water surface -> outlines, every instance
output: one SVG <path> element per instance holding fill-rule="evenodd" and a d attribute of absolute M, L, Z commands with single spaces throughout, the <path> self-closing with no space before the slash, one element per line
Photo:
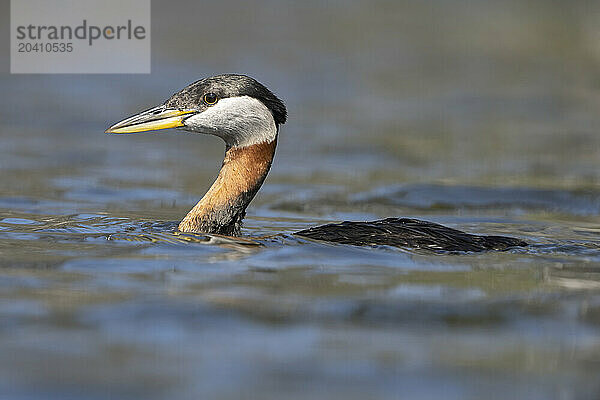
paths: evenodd
<path fill-rule="evenodd" d="M 598 89 L 600 80 L 599 7 L 593 2 L 575 1 L 568 10 L 559 2 L 305 2 L 294 4 L 266 1 L 252 5 L 227 1 L 209 4 L 182 1 L 153 5 L 153 73 L 148 76 L 1 76 L 0 122 L 0 397 L 15 399 L 194 398 L 389 399 L 407 396 L 412 399 L 597 399 L 600 395 L 600 122 Z M 224 152 L 220 139 L 177 132 L 118 136 L 101 133 L 115 121 L 158 103 L 194 79 L 221 72 L 242 72 L 256 77 L 285 99 L 291 116 L 282 130 L 272 172 L 248 211 L 243 234 L 254 242 L 170 233 L 212 182 Z M 384 218 L 390 216 L 418 217 L 475 233 L 514 235 L 531 243 L 531 247 L 498 253 L 440 255 L 386 247 L 370 248 L 325 244 L 294 237 L 293 232 L 322 222 Z"/>

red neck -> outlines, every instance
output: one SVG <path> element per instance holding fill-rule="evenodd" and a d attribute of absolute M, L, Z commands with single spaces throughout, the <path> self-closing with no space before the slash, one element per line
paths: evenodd
<path fill-rule="evenodd" d="M 197 232 L 212 233 L 235 236 L 239 234 L 242 220 L 245 215 L 246 208 L 254 197 L 264 181 L 270 168 L 274 156 L 277 138 L 271 142 L 257 144 L 245 147 L 234 147 L 227 149 L 222 167 L 214 183 L 204 196 L 184 218 L 179 225 L 178 230 L 184 232 Z"/>

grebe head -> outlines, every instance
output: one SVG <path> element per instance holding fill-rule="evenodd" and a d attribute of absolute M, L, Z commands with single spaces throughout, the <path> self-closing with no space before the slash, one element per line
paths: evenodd
<path fill-rule="evenodd" d="M 262 184 L 270 168 L 274 154 L 279 126 L 286 121 L 287 113 L 283 102 L 264 86 L 254 79 L 243 75 L 226 74 L 203 79 L 193 83 L 176 93 L 161 105 L 140 113 L 111 126 L 105 133 L 134 133 L 160 130 L 170 128 L 177 128 L 196 133 L 217 135 L 225 141 L 227 150 L 221 170 L 214 183 L 206 194 L 186 216 L 179 225 L 179 231 L 214 233 L 229 235 L 238 235 L 246 208 Z"/>
<path fill-rule="evenodd" d="M 195 82 L 173 95 L 160 106 L 154 107 L 117 123 L 109 128 L 105 133 L 134 133 L 152 131 L 170 128 L 178 128 L 196 133 L 211 134 L 221 137 L 229 147 L 242 147 L 274 140 L 280 124 L 285 123 L 287 115 L 286 108 L 282 101 L 263 85 L 251 77 L 234 74 L 224 74 L 203 79 Z"/>

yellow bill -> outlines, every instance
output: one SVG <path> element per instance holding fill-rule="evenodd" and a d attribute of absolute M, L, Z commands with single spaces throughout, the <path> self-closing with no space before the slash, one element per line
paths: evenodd
<path fill-rule="evenodd" d="M 186 116 L 196 112 L 195 110 L 184 110 L 170 109 L 163 106 L 158 106 L 128 118 L 115 124 L 105 131 L 105 133 L 122 134 L 126 134 L 151 131 L 173 128 L 184 126 L 183 121 Z"/>

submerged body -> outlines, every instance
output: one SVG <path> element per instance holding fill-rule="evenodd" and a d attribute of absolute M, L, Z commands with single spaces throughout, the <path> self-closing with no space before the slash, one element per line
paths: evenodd
<path fill-rule="evenodd" d="M 287 112 L 283 102 L 264 86 L 252 78 L 242 75 L 227 74 L 204 79 L 193 83 L 171 97 L 163 104 L 121 121 L 108 129 L 106 133 L 135 133 L 170 128 L 180 128 L 191 132 L 219 136 L 226 142 L 226 152 L 222 167 L 214 183 L 205 195 L 182 220 L 178 228 L 181 232 L 200 232 L 234 236 L 239 235 L 246 208 L 259 190 L 267 175 L 273 161 L 280 125 L 286 122 Z M 433 223 L 411 219 L 388 218 L 383 220 L 368 222 L 344 222 L 340 224 L 330 224 L 299 231 L 297 235 L 313 239 L 355 245 L 385 245 L 449 251 L 468 251 L 503 250 L 516 246 L 526 246 L 525 241 L 499 236 L 483 236 L 473 235 Z"/>
<path fill-rule="evenodd" d="M 509 237 L 476 235 L 470 234 L 435 223 L 407 218 L 388 218 L 381 220 L 366 222 L 355 222 L 347 221 L 337 224 L 328 224 L 307 229 L 296 233 L 296 235 L 318 240 L 346 244 L 365 246 L 383 245 L 440 251 L 466 251 L 473 252 L 491 250 L 506 250 L 513 247 L 527 246 L 527 243 L 519 239 Z"/>

